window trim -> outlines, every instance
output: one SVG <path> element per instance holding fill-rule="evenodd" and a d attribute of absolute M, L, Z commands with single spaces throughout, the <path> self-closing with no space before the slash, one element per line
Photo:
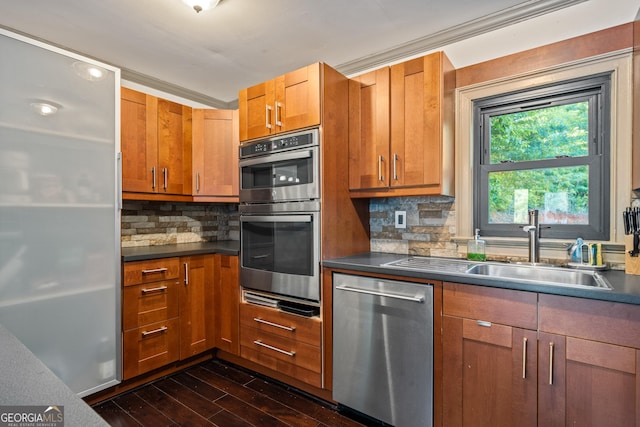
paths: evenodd
<path fill-rule="evenodd" d="M 608 241 L 610 232 L 609 223 L 609 209 L 599 210 L 597 205 L 610 206 L 609 192 L 601 191 L 609 187 L 610 165 L 610 115 L 602 117 L 603 112 L 610 112 L 611 89 L 611 73 L 599 73 L 599 74 L 516 91 L 492 96 L 472 101 L 474 105 L 473 120 L 474 125 L 473 160 L 475 169 L 474 198 L 474 227 L 485 231 L 485 235 L 504 237 L 521 237 L 522 224 L 490 224 L 487 218 L 489 191 L 488 177 L 491 172 L 578 166 L 589 166 L 589 218 L 591 222 L 587 225 L 554 224 L 546 226 L 541 235 L 546 237 L 571 239 L 579 236 L 589 240 Z M 490 130 L 488 124 L 491 116 L 516 111 L 524 111 L 527 106 L 536 107 L 546 103 L 560 105 L 568 104 L 570 100 L 590 102 L 589 137 L 595 139 L 596 147 L 589 140 L 589 152 L 587 156 L 557 159 L 553 158 L 503 164 L 489 163 L 487 154 Z"/>
<path fill-rule="evenodd" d="M 455 96 L 456 104 L 456 137 L 455 141 L 456 177 L 456 241 L 463 242 L 473 237 L 473 182 L 474 172 L 472 156 L 473 138 L 473 100 L 497 94 L 602 73 L 611 72 L 610 184 L 610 237 L 607 243 L 617 245 L 624 245 L 624 232 L 619 214 L 629 203 L 631 192 L 631 180 L 632 118 L 632 86 L 632 49 L 628 48 L 568 63 L 490 81 L 457 88 Z M 490 254 L 523 256 L 527 255 L 526 236 L 520 238 L 486 238 Z M 541 243 L 541 256 L 551 258 L 567 258 L 565 248 L 570 239 L 543 239 Z M 611 262 L 624 262 L 624 250 L 611 256 Z M 459 252 L 464 253 L 464 245 L 459 245 Z"/>

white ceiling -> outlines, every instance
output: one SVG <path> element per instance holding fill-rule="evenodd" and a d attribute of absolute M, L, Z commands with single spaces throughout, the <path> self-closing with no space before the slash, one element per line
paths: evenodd
<path fill-rule="evenodd" d="M 197 14 L 180 0 L 5 0 L 0 3 L 0 25 L 119 67 L 124 79 L 182 95 L 211 106 L 223 108 L 233 106 L 239 90 L 316 61 L 324 61 L 347 76 L 495 29 L 564 8 L 587 0 L 253 0 L 223 0 L 217 8 Z"/>

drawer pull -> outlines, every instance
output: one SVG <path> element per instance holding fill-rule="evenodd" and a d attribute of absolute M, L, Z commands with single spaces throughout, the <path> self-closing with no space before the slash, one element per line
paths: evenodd
<path fill-rule="evenodd" d="M 526 380 L 526 373 L 527 353 L 527 348 L 528 340 L 525 336 L 523 339 L 523 344 L 522 365 L 522 378 Z"/>
<path fill-rule="evenodd" d="M 169 269 L 167 268 L 158 268 L 156 269 L 142 270 L 142 274 L 148 274 L 159 273 L 163 273 L 167 271 Z"/>
<path fill-rule="evenodd" d="M 485 327 L 491 327 L 493 323 L 486 321 L 479 320 L 476 322 L 478 326 Z"/>
<path fill-rule="evenodd" d="M 278 348 L 270 345 L 266 344 L 259 340 L 255 340 L 254 343 L 255 344 L 262 347 L 281 353 L 291 357 L 295 357 L 295 352 L 291 352 L 284 350 Z"/>
<path fill-rule="evenodd" d="M 167 326 L 162 326 L 162 327 L 149 331 L 144 331 L 142 332 L 142 336 L 143 338 L 153 334 L 162 333 L 166 331 L 168 329 Z"/>
<path fill-rule="evenodd" d="M 169 288 L 166 286 L 161 286 L 157 287 L 148 289 L 143 289 L 141 290 L 142 294 L 146 294 L 148 293 L 165 291 L 165 290 Z"/>
<path fill-rule="evenodd" d="M 550 341 L 549 348 L 549 382 L 548 380 L 549 385 L 553 385 L 553 368 L 554 362 L 553 364 L 554 354 L 554 343 Z"/>
<path fill-rule="evenodd" d="M 264 320 L 260 318 L 255 318 L 254 316 L 253 320 L 259 323 L 265 324 L 271 326 L 289 331 L 295 331 L 296 328 L 282 325 L 268 321 Z"/>

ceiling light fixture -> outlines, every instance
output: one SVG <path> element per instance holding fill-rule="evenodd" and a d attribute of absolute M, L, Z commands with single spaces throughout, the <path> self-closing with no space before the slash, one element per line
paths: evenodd
<path fill-rule="evenodd" d="M 215 8 L 219 4 L 221 0 L 182 0 L 183 3 L 189 6 L 198 13 L 202 11 Z"/>
<path fill-rule="evenodd" d="M 47 116 L 55 114 L 58 111 L 59 107 L 50 103 L 42 102 L 35 102 L 30 104 L 31 108 L 37 113 L 43 116 Z"/>

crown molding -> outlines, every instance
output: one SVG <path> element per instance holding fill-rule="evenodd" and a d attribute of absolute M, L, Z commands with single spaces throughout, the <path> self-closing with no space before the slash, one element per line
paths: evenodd
<path fill-rule="evenodd" d="M 531 0 L 498 12 L 481 17 L 430 35 L 407 42 L 387 50 L 353 60 L 339 65 L 334 68 L 346 76 L 353 76 L 359 73 L 386 65 L 439 48 L 463 40 L 486 33 L 584 2 L 588 0 Z"/>
<path fill-rule="evenodd" d="M 235 100 L 227 102 L 168 82 L 125 68 L 121 68 L 121 78 L 128 81 L 142 85 L 177 96 L 219 109 L 234 109 L 238 108 L 238 101 Z"/>

